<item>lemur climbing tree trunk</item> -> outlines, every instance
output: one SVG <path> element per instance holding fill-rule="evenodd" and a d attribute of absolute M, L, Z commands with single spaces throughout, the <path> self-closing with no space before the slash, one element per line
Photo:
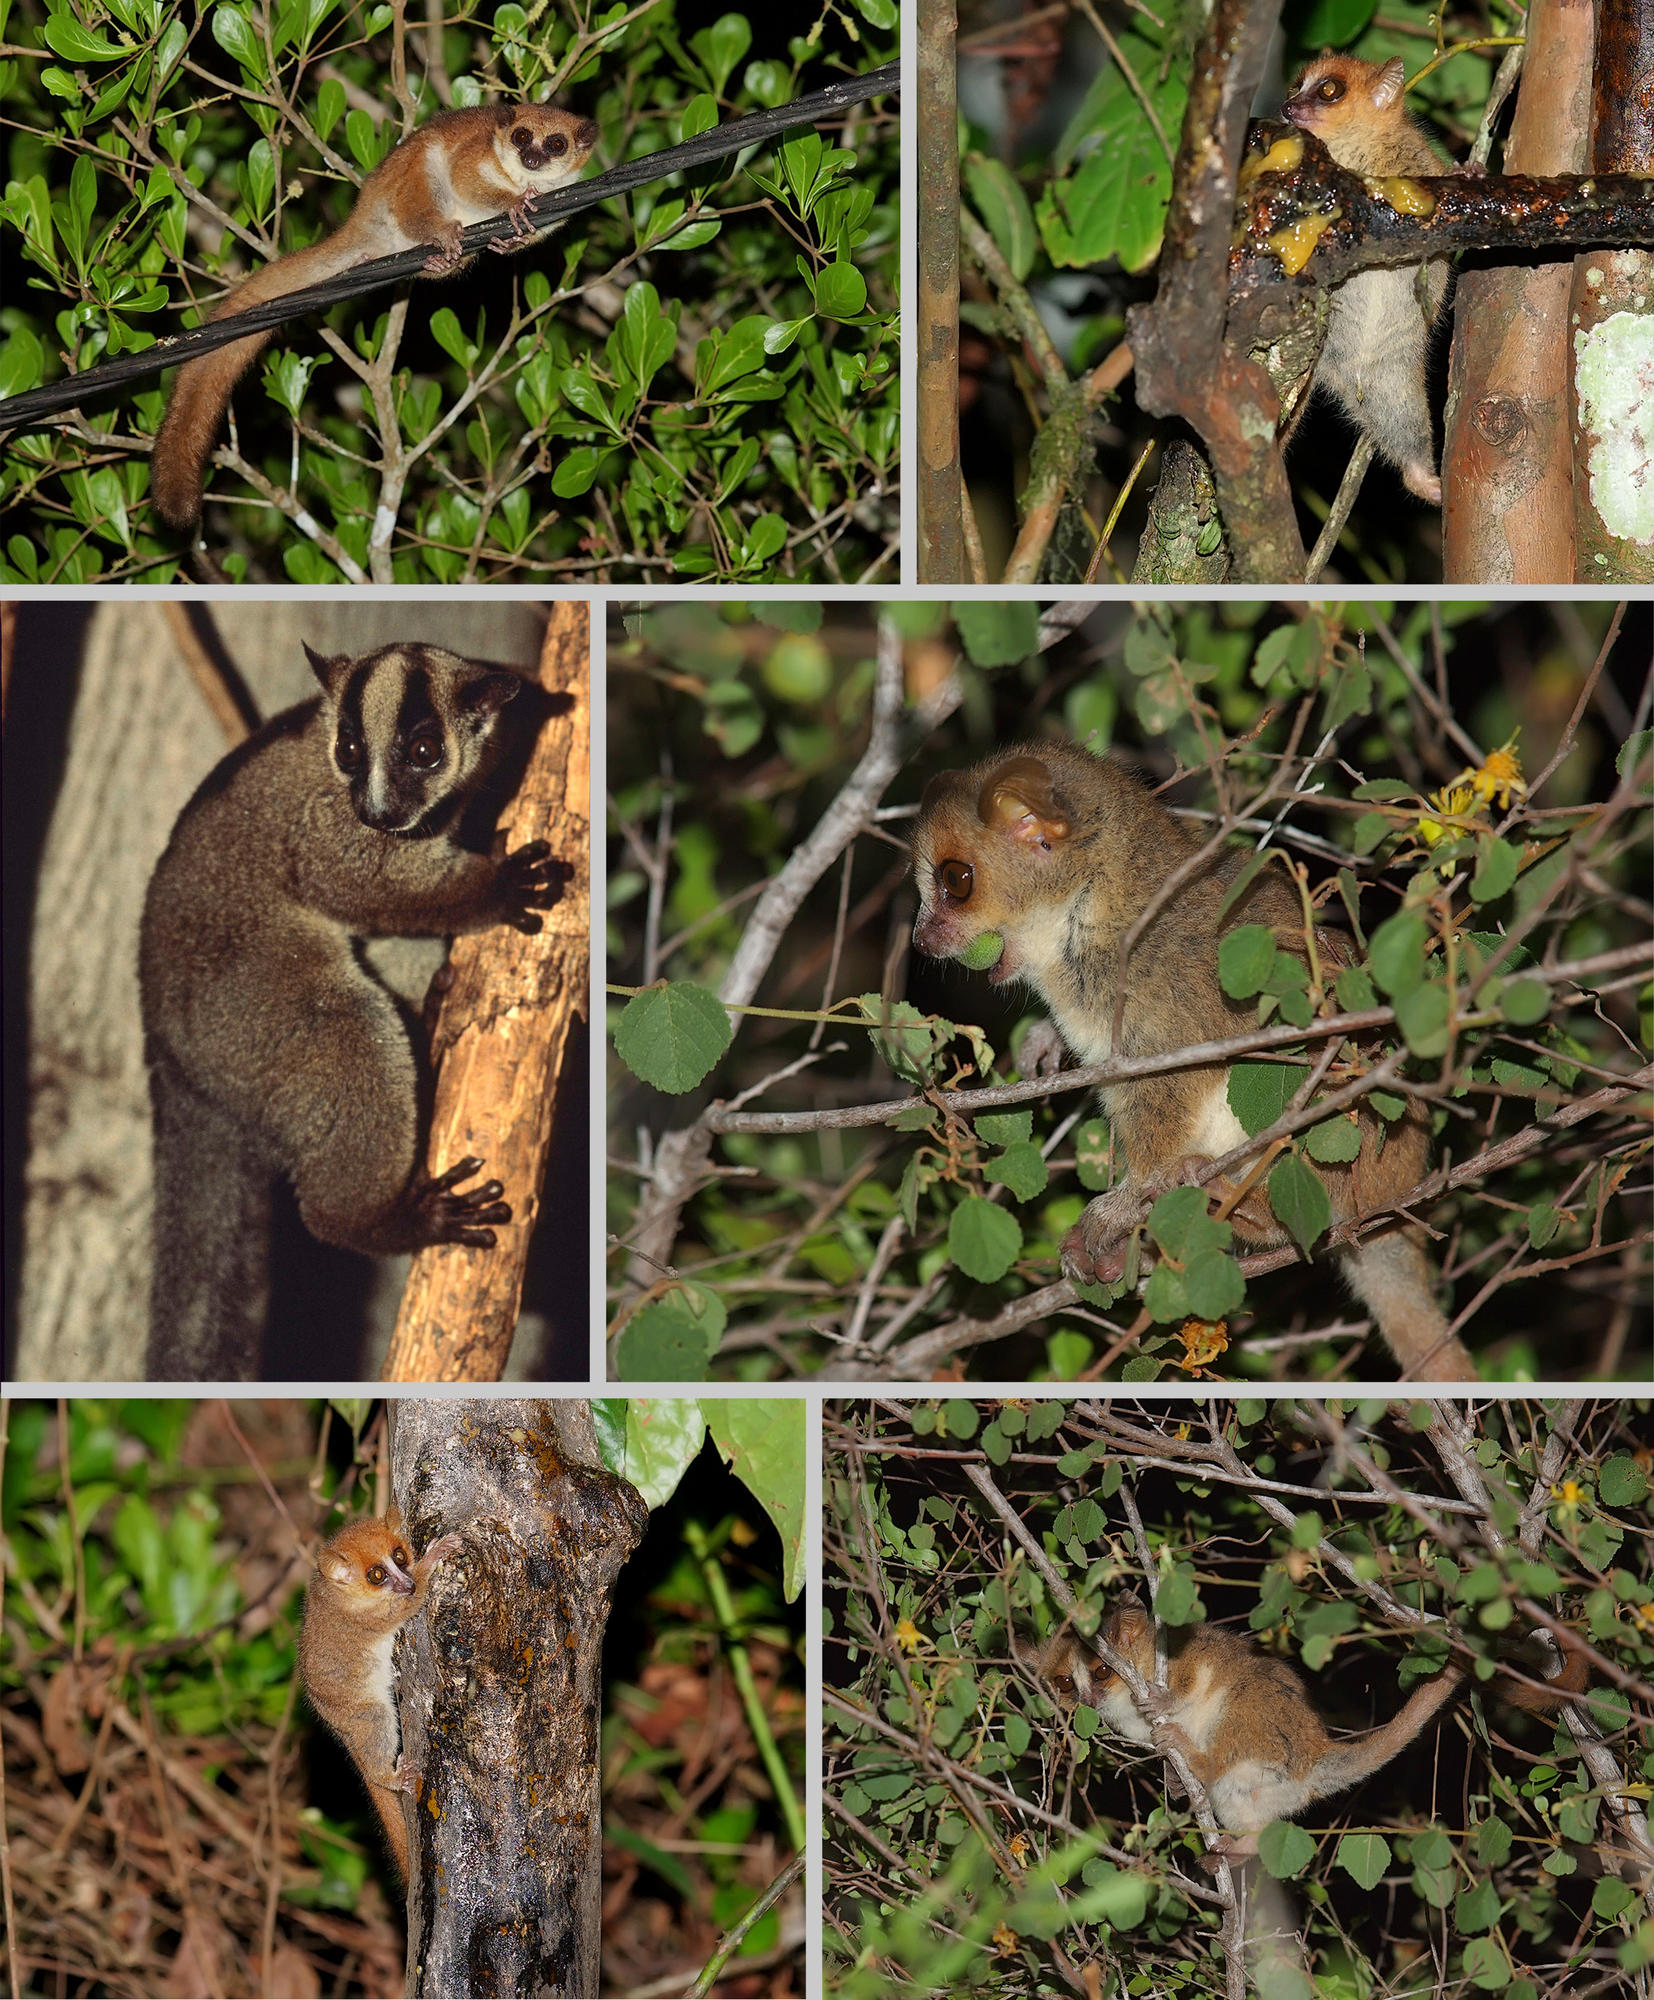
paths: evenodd
<path fill-rule="evenodd" d="M 499 1381 L 508 1360 L 555 1121 L 563 1104 L 584 1086 L 583 1066 L 569 1057 L 589 1008 L 590 618 L 583 602 L 551 605 L 538 675 L 551 707 L 505 822 L 510 848 L 545 839 L 567 870 L 562 895 L 535 936 L 502 926 L 456 939 L 448 961 L 449 980 L 431 1042 L 436 1091 L 427 1159 L 433 1173 L 468 1155 L 483 1158 L 488 1175 L 501 1181 L 515 1213 L 491 1252 L 427 1250 L 415 1256 L 384 1370 L 384 1379 L 402 1381 Z"/>
<path fill-rule="evenodd" d="M 392 1486 L 416 1547 L 457 1532 L 463 1545 L 440 1569 L 424 1616 L 407 1629 L 397 1657 L 404 1767 L 418 1779 L 406 1805 L 410 1837 L 408 1996 L 544 1996 L 569 2000 L 599 1992 L 602 1833 L 600 1799 L 601 1654 L 616 1575 L 643 1535 L 648 1512 L 634 1487 L 601 1467 L 590 1403 L 583 1399 L 454 1401 L 424 1399 L 391 1405 Z"/>

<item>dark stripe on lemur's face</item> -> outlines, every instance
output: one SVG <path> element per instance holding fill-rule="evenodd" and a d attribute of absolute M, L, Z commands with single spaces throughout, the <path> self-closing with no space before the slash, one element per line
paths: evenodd
<path fill-rule="evenodd" d="M 335 758 L 349 782 L 354 810 L 365 825 L 382 832 L 406 835 L 435 830 L 424 823 L 453 791 L 454 749 L 437 702 L 430 672 L 414 648 L 388 648 L 358 665 L 339 694 Z"/>
<path fill-rule="evenodd" d="M 521 684 L 513 674 L 481 667 L 435 647 L 402 643 L 358 659 L 326 658 L 306 649 L 332 709 L 332 760 L 349 787 L 353 811 L 366 827 L 400 837 L 429 837 L 440 832 L 471 790 L 495 735 L 499 710 L 519 692 Z"/>

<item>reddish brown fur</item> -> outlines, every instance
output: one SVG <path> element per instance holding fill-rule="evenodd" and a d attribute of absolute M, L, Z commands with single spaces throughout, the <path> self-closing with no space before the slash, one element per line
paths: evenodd
<path fill-rule="evenodd" d="M 928 786 L 913 842 L 921 904 L 914 943 L 931 956 L 956 957 L 987 930 L 1000 932 L 1006 948 L 989 976 L 996 983 L 1022 977 L 1042 997 L 1064 1041 L 1083 1062 L 1165 1052 L 1234 1035 L 1255 1019 L 1253 1007 L 1228 1000 L 1218 980 L 1217 952 L 1222 933 L 1241 924 L 1267 924 L 1283 949 L 1305 955 L 1304 917 L 1295 889 L 1272 867 L 1261 872 L 1226 914 L 1221 907 L 1242 856 L 1223 855 L 1178 888 L 1120 963 L 1124 936 L 1197 843 L 1174 816 L 1125 771 L 1069 744 L 1011 748 L 969 771 L 944 774 Z M 1063 1271 L 1078 1282 L 1115 1281 L 1125 1265 L 1124 1241 L 1144 1200 L 1188 1178 L 1191 1162 L 1221 1156 L 1243 1136 L 1226 1103 L 1226 1069 L 1210 1065 L 1104 1086 L 1100 1093 L 1127 1170 L 1119 1187 L 1093 1201 L 1063 1244 Z M 1341 1252 L 1350 1283 L 1371 1307 L 1405 1377 L 1427 1380 L 1475 1380 L 1475 1367 L 1437 1308 L 1421 1235 L 1404 1226 Z M 1415 1104 L 1392 1126 L 1364 1103 L 1356 1114 L 1362 1150 L 1349 1165 L 1312 1165 L 1327 1186 L 1335 1221 L 1389 1202 L 1423 1177 L 1429 1152 L 1428 1122 Z M 1257 1186 L 1229 1216 L 1241 1243 L 1264 1247 L 1289 1241 Z M 1324 986 L 1346 958 L 1342 940 L 1320 928 L 1313 933 Z M 1111 1036 L 1123 989 L 1118 1050 Z"/>
<path fill-rule="evenodd" d="M 1445 300 L 1448 272 L 1444 259 L 1426 265 L 1360 272 L 1333 290 L 1327 339 L 1315 377 L 1400 472 L 1410 491 L 1437 506 L 1441 499 L 1426 386 L 1429 334 Z M 1319 139 L 1338 164 L 1369 178 L 1442 174 L 1448 169 L 1421 128 L 1407 115 L 1403 100 L 1405 69 L 1399 58 L 1381 65 L 1344 55 L 1325 55 L 1306 67 L 1283 108 L 1290 122 Z"/>
<path fill-rule="evenodd" d="M 525 203 L 580 173 L 599 135 L 594 123 L 545 105 L 501 105 L 443 112 L 403 140 L 365 180 L 349 216 L 338 230 L 315 245 L 274 260 L 234 289 L 209 316 L 213 322 L 330 278 L 358 264 L 432 243 L 438 247 L 424 268 L 430 276 L 450 275 L 464 263 L 458 246 L 463 225 L 507 213 L 526 228 Z M 152 453 L 151 492 L 162 520 L 182 531 L 199 516 L 204 468 L 235 385 L 273 337 L 269 328 L 182 365 Z"/>
<path fill-rule="evenodd" d="M 319 1551 L 308 1592 L 298 1658 L 306 1690 L 318 1713 L 343 1741 L 366 1784 L 400 1874 L 408 1876 L 408 1845 L 400 1795 L 414 1789 L 414 1781 L 398 1753 L 399 1735 L 389 1651 L 397 1631 L 423 1608 L 434 1568 L 461 1545 L 459 1535 L 443 1536 L 414 1562 L 406 1544 L 399 1510 L 394 1507 L 385 1518 L 353 1521 Z"/>
<path fill-rule="evenodd" d="M 1101 1639 L 1152 1687 L 1147 1707 L 1160 1723 L 1159 1742 L 1180 1752 L 1207 1795 L 1220 1825 L 1244 1838 L 1223 1844 L 1230 1854 L 1251 1852 L 1253 1836 L 1273 1819 L 1297 1817 L 1314 1801 L 1347 1789 L 1383 1767 L 1416 1737 L 1465 1677 L 1455 1665 L 1420 1683 L 1391 1721 L 1351 1739 L 1332 1739 L 1293 1667 L 1260 1651 L 1248 1638 L 1208 1624 L 1168 1633 L 1167 1686 L 1156 1690 L 1154 1627 L 1139 1603 L 1129 1599 L 1115 1606 L 1102 1627 Z M 1061 1703 L 1092 1706 L 1116 1731 L 1139 1743 L 1154 1744 L 1155 1734 L 1123 1681 L 1085 1644 L 1066 1631 L 1044 1649 L 1039 1666 Z"/>

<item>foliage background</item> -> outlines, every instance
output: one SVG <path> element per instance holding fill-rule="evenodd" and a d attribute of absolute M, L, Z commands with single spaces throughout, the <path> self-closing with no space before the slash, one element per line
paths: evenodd
<path fill-rule="evenodd" d="M 1565 1097 L 1581 1097 L 1647 1062 L 1650 916 L 1646 895 L 1650 630 L 1647 606 L 1277 605 L 1225 602 L 1094 608 L 1067 638 L 1032 605 L 888 606 L 880 630 L 871 611 L 789 605 L 650 608 L 611 627 L 609 765 L 617 838 L 610 857 L 611 979 L 627 988 L 679 981 L 627 1015 L 610 1094 L 613 1368 L 630 1380 L 862 1372 L 899 1380 L 965 1371 L 989 1380 L 1070 1379 L 1090 1370 L 1148 1380 L 1175 1369 L 1289 1380 L 1391 1373 L 1325 1265 L 1252 1279 L 1249 1329 L 1231 1313 L 1226 1353 L 1179 1336 L 1180 1299 L 1134 1333 L 1135 1298 L 1082 1300 L 1055 1279 L 1059 1239 L 1097 1187 L 1106 1129 L 1079 1092 L 945 1129 L 918 1103 L 901 1120 L 832 1128 L 826 1114 L 1011 1075 L 1026 996 L 912 955 L 907 826 L 926 779 L 1021 737 L 1112 743 L 1208 830 L 1220 773 L 1225 805 L 1239 811 L 1272 772 L 1283 787 L 1245 826 L 1249 845 L 1269 826 L 1340 917 L 1339 868 L 1358 886 L 1364 939 L 1401 914 L 1410 963 L 1400 978 L 1384 955 L 1355 1004 L 1394 999 L 1407 1025 L 1407 1078 L 1428 1091 L 1460 1162 Z M 1648 1378 L 1648 1130 L 1632 1101 L 1428 1209 L 1460 1308 L 1477 1304 L 1466 1335 L 1491 1379 Z M 883 647 L 904 684 L 889 783 L 858 804 L 824 873 L 784 927 L 753 1000 L 776 1014 L 744 1015 L 732 1049 L 720 997 L 783 868 L 854 782 Z M 1493 1010 L 1446 1047 L 1445 959 L 1419 956 L 1416 923 L 1455 942 L 1455 1019 L 1466 1017 L 1479 950 L 1464 939 L 1517 928 L 1536 962 L 1625 952 L 1612 972 L 1511 1001 L 1527 1025 Z M 1442 840 L 1420 831 L 1465 765 L 1513 737 L 1534 796 L 1461 814 Z M 687 1193 L 639 1259 L 639 1216 L 684 1161 L 671 1148 L 699 1132 Z M 742 1097 L 743 1116 L 797 1111 L 794 1130 L 712 1132 L 708 1104 Z M 1279 764 L 1295 730 L 1306 765 Z"/>
<path fill-rule="evenodd" d="M 857 106 L 825 144 L 809 128 L 781 145 L 591 209 L 523 257 L 483 257 L 456 283 L 352 302 L 285 330 L 236 392 L 240 460 L 209 472 L 209 492 L 244 504 L 207 507 L 207 545 L 227 581 L 422 583 L 727 579 L 896 580 L 898 379 L 896 337 L 898 107 Z M 600 123 L 599 166 L 653 153 L 735 115 L 778 104 L 895 56 L 895 0 L 825 0 L 747 16 L 699 0 L 458 7 L 437 31 L 405 7 L 348 0 L 20 0 L 0 78 L 7 142 L 0 394 L 12 394 L 192 324 L 231 279 L 339 224 L 361 179 L 406 131 L 443 105 L 551 95 Z M 150 519 L 145 452 L 165 406 L 160 377 L 89 404 L 82 425 L 8 439 L 0 487 L 8 520 L 4 573 L 11 581 L 166 583 L 180 572 L 177 539 Z"/>
<path fill-rule="evenodd" d="M 80 1399 L 7 1405 L 3 1429 L 6 1656 L 0 1678 L 16 1993 L 399 1995 L 404 1989 L 401 1899 L 354 1768 L 298 1697 L 293 1655 L 314 1539 L 371 1510 L 383 1406 L 299 1400 Z M 745 1671 L 798 1801 L 803 1795 L 802 1596 L 784 1595 L 781 1546 L 753 1486 L 784 1507 L 790 1480 L 726 1434 L 699 1455 L 696 1405 L 655 1403 L 642 1412 L 663 1435 L 650 1447 L 613 1404 L 601 1411 L 606 1458 L 642 1484 L 655 1509 L 608 1628 L 604 1745 L 605 1836 L 604 1990 L 635 1994 L 666 1973 L 685 1982 L 786 1861 L 793 1848 L 738 1686 Z M 718 1993 L 801 1993 L 798 1892 L 758 1922 Z M 801 1487 L 802 1451 L 787 1454 Z"/>
<path fill-rule="evenodd" d="M 1306 1669 L 1315 1705 L 1335 1727 L 1368 1728 L 1400 1707 L 1407 1611 L 1448 1619 L 1474 1661 L 1534 1626 L 1524 1599 L 1562 1617 L 1630 1680 L 1629 1692 L 1589 1701 L 1640 1818 L 1651 1756 L 1654 1649 L 1649 1404 L 1063 1403 L 963 1401 L 828 1405 L 825 1639 L 829 1985 L 848 1999 L 905 1992 L 1223 1994 L 1226 1967 L 1188 1804 L 1169 1798 L 1158 1754 L 1122 1745 L 1080 1708 L 1069 1728 L 1010 1649 L 1011 1630 L 1026 1645 L 1061 1622 L 1045 1580 L 985 1499 L 1001 1495 L 1077 1594 L 1088 1632 L 1114 1597 L 1151 1579 L 1169 1628 L 1214 1618 Z M 1486 1701 L 1473 1681 L 1417 1743 L 1351 1794 L 1310 1807 L 1287 1889 L 1323 1995 L 1631 1993 L 1654 1960 L 1654 1932 L 1627 1840 L 1568 1727 Z M 1342 1829 L 1383 1828 L 1379 1844 Z"/>
<path fill-rule="evenodd" d="M 1072 374 L 1097 366 L 1124 336 L 1126 308 L 1155 296 L 1163 227 L 1194 49 L 1207 17 L 1204 6 L 1080 8 L 1024 61 L 994 55 L 991 33 L 960 38 L 963 202 L 988 229 L 1027 288 Z M 1407 94 L 1406 105 L 1461 160 L 1476 134 L 1504 48 L 1477 44 L 1521 33 L 1521 9 L 1500 0 L 1437 8 L 1425 0 L 1292 0 L 1282 9 L 1278 90 L 1256 113 L 1273 117 L 1302 64 L 1329 45 L 1378 63 L 1402 56 L 1410 78 L 1445 47 L 1454 52 Z M 999 575 L 1016 530 L 1016 498 L 1027 479 L 1028 457 L 1051 411 L 999 301 L 967 256 L 963 260 L 961 454 L 991 578 Z M 1060 527 L 1042 575 L 1057 581 L 1084 575 L 1101 528 L 1135 477 L 1098 580 L 1129 578 L 1158 470 L 1157 456 L 1133 474 L 1145 450 L 1158 451 L 1178 430 L 1137 410 L 1129 377 L 1098 423 L 1096 475 Z M 1441 577 L 1440 516 L 1405 492 L 1394 469 L 1375 463 L 1325 579 L 1382 584 Z M 1317 397 L 1293 441 L 1287 467 L 1309 548 L 1323 523 L 1357 437 L 1343 415 Z M 1436 339 L 1431 401 L 1438 418 L 1445 390 L 1448 317 Z"/>

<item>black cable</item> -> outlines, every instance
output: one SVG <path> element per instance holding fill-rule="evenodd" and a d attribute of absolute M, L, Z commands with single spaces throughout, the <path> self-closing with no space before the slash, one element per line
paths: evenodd
<path fill-rule="evenodd" d="M 93 394 L 153 374 L 258 331 L 419 275 L 435 246 L 426 246 L 360 264 L 329 280 L 297 290 L 45 386 L 0 401 L 0 436 L 73 408 Z M 720 124 L 679 145 L 625 163 L 600 176 L 538 198 L 528 212 L 533 227 L 559 222 L 616 195 L 729 156 L 881 94 L 900 92 L 900 64 L 892 63 L 864 74 L 847 77 L 787 104 Z M 465 228 L 460 239 L 464 252 L 473 252 L 517 233 L 504 215 Z"/>

